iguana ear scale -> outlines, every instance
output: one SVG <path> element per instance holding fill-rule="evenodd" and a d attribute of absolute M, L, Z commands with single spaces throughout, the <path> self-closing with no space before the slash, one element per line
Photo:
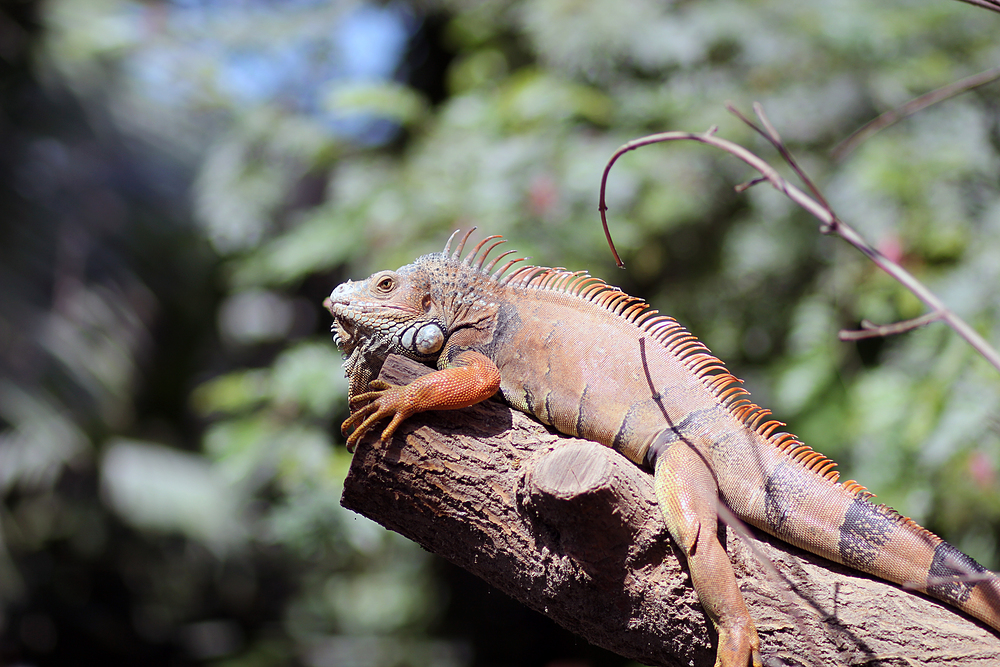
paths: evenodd
<path fill-rule="evenodd" d="M 435 322 L 412 326 L 406 329 L 400 337 L 400 343 L 404 348 L 422 355 L 430 355 L 436 353 L 443 347 L 445 339 L 444 333 L 440 325 Z"/>

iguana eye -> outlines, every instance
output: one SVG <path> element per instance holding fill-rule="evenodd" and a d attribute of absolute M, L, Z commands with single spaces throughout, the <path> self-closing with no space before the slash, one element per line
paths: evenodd
<path fill-rule="evenodd" d="M 376 291 L 383 293 L 389 293 L 394 289 L 396 282 L 392 276 L 386 275 L 377 282 L 375 286 Z"/>

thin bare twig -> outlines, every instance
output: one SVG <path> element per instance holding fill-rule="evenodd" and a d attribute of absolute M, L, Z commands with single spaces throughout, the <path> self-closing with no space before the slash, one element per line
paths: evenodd
<path fill-rule="evenodd" d="M 607 180 L 610 170 L 618 159 L 626 153 L 644 146 L 671 141 L 694 141 L 716 147 L 738 158 L 760 173 L 777 189 L 820 221 L 822 232 L 835 233 L 856 248 L 911 292 L 951 327 L 1000 372 L 1000 354 L 966 322 L 949 310 L 938 297 L 902 267 L 889 259 L 868 243 L 851 227 L 835 216 L 829 208 L 821 204 L 787 181 L 767 162 L 742 146 L 715 136 L 716 127 L 704 133 L 674 132 L 659 133 L 631 141 L 620 147 L 613 155 L 606 166 L 601 180 L 599 209 L 605 234 L 618 266 L 625 268 L 615 248 L 607 222 L 606 189 Z"/>
<path fill-rule="evenodd" d="M 979 7 L 995 12 L 1000 13 L 1000 3 L 995 0 L 957 0 L 961 2 Z"/>
<path fill-rule="evenodd" d="M 868 320 L 862 320 L 861 324 L 862 330 L 842 330 L 837 334 L 840 341 L 855 341 L 870 338 L 901 334 L 942 319 L 942 314 L 938 312 L 931 312 L 919 317 L 904 321 L 886 325 L 876 325 Z"/>
<path fill-rule="evenodd" d="M 785 161 L 808 188 L 813 195 L 833 217 L 832 209 L 818 188 L 800 167 L 794 157 L 786 147 L 777 131 L 766 116 L 760 103 L 752 103 L 755 114 L 761 122 L 763 129 L 759 127 L 742 114 L 732 103 L 727 102 L 726 107 L 729 112 L 735 115 L 747 125 L 769 141 L 781 155 Z"/>
<path fill-rule="evenodd" d="M 921 590 L 926 586 L 927 588 L 954 583 L 975 583 L 1000 579 L 1000 575 L 990 571 L 986 571 L 981 573 L 976 574 L 941 576 L 928 576 L 926 582 L 922 583 L 918 582 L 902 584 L 902 588 L 906 590 Z"/>
<path fill-rule="evenodd" d="M 699 141 L 699 137 L 707 140 L 703 143 L 713 143 L 707 139 L 713 138 L 719 127 L 713 125 L 703 134 L 680 132 L 669 132 L 656 134 L 627 142 L 617 150 L 606 166 L 602 176 L 598 208 L 607 242 L 618 267 L 624 270 L 625 264 L 621 259 L 614 244 L 609 227 L 606 214 L 608 209 L 605 198 L 607 179 L 611 168 L 618 158 L 630 151 L 649 145 L 674 140 L 685 139 Z M 750 183 L 746 188 L 755 183 Z"/>
<path fill-rule="evenodd" d="M 763 182 L 767 182 L 767 179 L 763 177 L 757 177 L 749 181 L 739 184 L 734 188 L 736 192 L 741 193 L 753 186 Z"/>
<path fill-rule="evenodd" d="M 836 161 L 842 160 L 862 143 L 878 132 L 932 105 L 956 96 L 969 90 L 992 82 L 1000 78 L 1000 67 L 996 67 L 960 80 L 920 96 L 895 109 L 886 112 L 864 125 L 838 144 L 831 152 L 832 159 Z M 995 3 L 996 11 L 1000 11 L 1000 3 Z"/>

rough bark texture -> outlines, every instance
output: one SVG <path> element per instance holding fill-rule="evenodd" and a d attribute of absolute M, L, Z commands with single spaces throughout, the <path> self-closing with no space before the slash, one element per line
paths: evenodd
<path fill-rule="evenodd" d="M 493 400 L 464 410 L 423 413 L 405 422 L 387 447 L 370 435 L 358 448 L 345 486 L 342 504 L 421 544 L 597 645 L 649 665 L 712 665 L 714 638 L 657 509 L 650 475 L 613 451 L 595 443 L 554 434 L 536 421 Z M 994 633 L 943 604 L 848 570 L 758 533 L 743 538 L 729 528 L 726 545 L 760 634 L 766 665 L 1000 665 L 1000 640 Z M 431 369 L 395 356 L 386 363 L 381 378 L 401 384 Z"/>

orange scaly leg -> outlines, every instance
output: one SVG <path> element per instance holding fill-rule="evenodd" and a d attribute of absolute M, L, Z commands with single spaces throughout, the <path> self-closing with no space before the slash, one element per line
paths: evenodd
<path fill-rule="evenodd" d="M 467 350 L 458 354 L 449 366 L 421 377 L 405 385 L 397 386 L 378 380 L 372 381 L 369 386 L 371 391 L 353 397 L 351 401 L 352 415 L 342 424 L 342 431 L 345 435 L 350 432 L 347 442 L 348 449 L 352 452 L 362 437 L 376 422 L 388 418 L 392 419 L 381 434 L 381 441 L 387 442 L 401 422 L 413 414 L 429 410 L 459 409 L 473 405 L 489 398 L 496 393 L 500 385 L 500 374 L 495 364 L 487 357 L 477 352 Z"/>
<path fill-rule="evenodd" d="M 704 609 L 718 631 L 718 645 L 715 667 L 761 667 L 760 642 L 753 622 L 738 586 L 731 562 L 717 538 L 717 486 L 707 464 L 691 443 L 682 440 L 670 446 L 656 459 L 654 477 L 656 496 L 671 535 L 684 552 L 695 590 Z"/>

